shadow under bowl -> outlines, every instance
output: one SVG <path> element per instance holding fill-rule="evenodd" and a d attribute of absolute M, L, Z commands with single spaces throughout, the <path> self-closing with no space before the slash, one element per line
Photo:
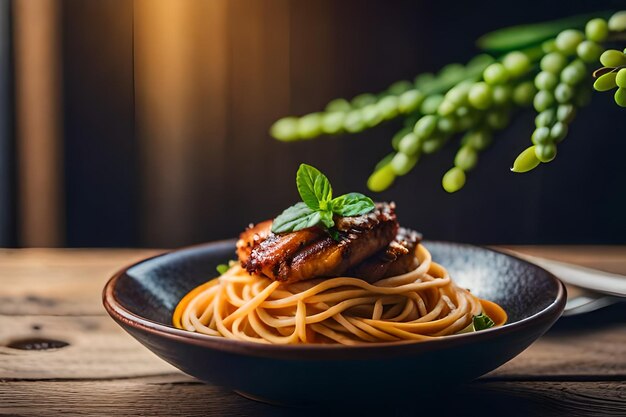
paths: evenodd
<path fill-rule="evenodd" d="M 566 301 L 566 293 L 563 284 L 549 272 L 518 258 L 489 249 L 463 244 L 426 241 L 425 245 L 431 252 L 435 261 L 445 266 L 457 284 L 470 290 L 477 296 L 497 303 L 507 311 L 510 320 L 504 326 L 473 333 L 449 336 L 422 342 L 381 343 L 355 346 L 329 345 L 270 345 L 224 339 L 176 329 L 171 324 L 172 313 L 177 303 L 187 292 L 215 276 L 215 267 L 234 257 L 235 244 L 233 240 L 210 243 L 175 251 L 144 260 L 124 269 L 109 280 L 103 291 L 103 303 L 110 316 L 136 339 L 161 358 L 188 374 L 207 382 L 235 390 L 249 397 L 273 403 L 301 404 L 331 401 L 369 400 L 376 402 L 400 398 L 415 398 L 417 392 L 426 393 L 449 386 L 469 381 L 494 369 L 516 356 L 551 327 L 560 316 Z"/>

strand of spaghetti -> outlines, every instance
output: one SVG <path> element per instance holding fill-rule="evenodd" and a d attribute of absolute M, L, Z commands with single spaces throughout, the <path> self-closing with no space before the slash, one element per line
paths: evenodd
<path fill-rule="evenodd" d="M 441 316 L 443 310 L 446 306 L 445 302 L 440 298 L 439 298 L 436 305 L 433 308 L 433 309 L 426 314 L 415 320 L 413 321 L 418 322 L 428 322 L 433 320 Z"/>
<path fill-rule="evenodd" d="M 247 302 L 244 292 L 248 292 L 249 293 L 252 289 L 250 285 L 244 285 L 241 289 L 242 292 L 241 297 L 237 292 L 237 288 L 235 287 L 242 284 L 237 281 L 232 281 L 228 280 L 230 281 L 226 281 L 225 287 L 228 298 L 228 302 L 232 305 L 239 307 L 243 305 Z"/>
<path fill-rule="evenodd" d="M 347 298 L 356 298 L 366 296 L 372 292 L 365 289 L 356 289 L 354 290 L 346 290 L 332 291 L 334 292 L 313 295 L 309 297 L 305 297 L 308 303 L 323 302 L 333 302 L 343 300 Z"/>
<path fill-rule="evenodd" d="M 382 341 L 395 341 L 402 340 L 384 331 L 378 329 L 366 323 L 361 319 L 350 317 L 346 317 L 347 320 L 356 327 L 364 331 Z"/>
<path fill-rule="evenodd" d="M 336 332 L 321 324 L 314 324 L 310 327 L 315 331 L 320 334 L 341 344 L 346 345 L 354 345 L 358 344 L 358 342 Z"/>
<path fill-rule="evenodd" d="M 356 278 L 349 278 L 341 277 L 327 280 L 317 286 L 298 294 L 279 300 L 265 301 L 262 305 L 263 308 L 276 308 L 295 303 L 299 299 L 307 298 L 312 295 L 332 288 L 336 288 L 342 286 L 353 286 L 369 290 L 373 293 L 384 294 L 399 294 L 411 291 L 417 291 L 428 288 L 445 286 L 450 283 L 450 277 L 444 277 L 428 282 L 423 282 L 411 284 L 407 284 L 397 287 L 377 287 Z"/>
<path fill-rule="evenodd" d="M 306 309 L 306 305 L 303 301 L 299 300 L 297 305 L 296 314 L 296 321 L 295 330 L 301 342 L 305 343 L 307 342 L 306 329 L 306 316 L 307 314 Z"/>
<path fill-rule="evenodd" d="M 372 319 L 377 320 L 381 318 L 383 311 L 383 307 L 382 300 L 379 298 L 375 303 L 372 315 Z"/>
<path fill-rule="evenodd" d="M 433 336 L 423 333 L 415 333 L 402 330 L 394 328 L 395 327 L 388 326 L 383 323 L 383 325 L 379 326 L 381 330 L 385 330 L 387 332 L 396 336 L 401 340 L 424 340 L 432 338 Z"/>
<path fill-rule="evenodd" d="M 360 339 L 370 342 L 376 342 L 377 340 L 375 337 L 363 331 L 355 326 L 351 323 L 340 313 L 332 317 L 340 326 L 342 326 L 351 333 Z"/>
<path fill-rule="evenodd" d="M 208 288 L 214 287 L 217 283 L 213 281 L 210 281 L 206 283 L 197 287 L 184 296 L 176 307 L 173 314 L 173 324 L 177 327 L 182 327 L 182 320 L 184 312 L 190 302 L 194 300 L 197 295 L 202 293 Z"/>
<path fill-rule="evenodd" d="M 193 329 L 198 332 L 215 336 L 219 336 L 220 332 L 202 324 L 199 321 L 196 316 L 192 316 L 191 315 L 190 320 L 193 325 Z"/>
<path fill-rule="evenodd" d="M 452 302 L 448 296 L 449 295 L 443 294 L 442 294 L 441 298 L 445 303 L 450 311 L 452 311 L 456 309 L 456 305 L 452 303 Z"/>
<path fill-rule="evenodd" d="M 418 315 L 418 319 L 424 316 L 429 313 L 428 312 L 426 306 L 422 297 L 419 293 L 415 292 L 416 293 L 410 293 L 406 296 L 410 299 L 415 303 L 416 310 Z M 402 321 L 400 320 L 391 320 L 394 321 Z"/>
<path fill-rule="evenodd" d="M 406 302 L 403 309 L 399 315 L 395 320 L 386 320 L 389 321 L 394 321 L 392 322 L 405 320 L 409 315 L 413 309 L 411 304 L 410 299 L 407 298 Z"/>
<path fill-rule="evenodd" d="M 408 305 L 410 305 L 410 309 L 409 313 L 406 318 L 407 321 L 413 321 L 419 318 L 419 313 L 416 306 L 414 302 L 412 302 Z"/>
<path fill-rule="evenodd" d="M 235 334 L 242 340 L 247 340 L 251 341 L 259 339 L 266 340 L 256 333 L 249 323 L 249 319 L 246 315 L 241 315 L 232 322 L 231 331 Z M 241 303 L 234 304 L 232 300 L 229 300 L 229 304 L 239 307 L 254 298 L 257 292 L 255 283 L 252 285 L 245 285 L 236 292 L 241 293 Z M 242 285 L 240 284 L 231 284 L 231 286 L 238 285 Z M 243 329 L 240 328 L 243 323 Z"/>
<path fill-rule="evenodd" d="M 219 334 L 219 332 L 209 328 L 204 324 L 203 317 L 209 314 L 207 310 L 212 310 L 208 307 L 218 289 L 217 287 L 213 287 L 200 294 L 187 305 L 187 310 L 194 313 L 183 316 L 184 320 L 191 329 L 201 329 L 205 332 L 211 334 L 215 333 Z M 198 311 L 202 312 L 198 318 Z"/>
<path fill-rule="evenodd" d="M 228 329 L 224 324 L 222 316 L 220 311 L 224 308 L 223 301 L 223 295 L 224 291 L 222 286 L 217 293 L 213 304 L 214 310 L 215 324 L 217 329 L 224 337 L 231 338 L 236 338 Z"/>
<path fill-rule="evenodd" d="M 233 333 L 238 340 L 242 340 L 246 341 L 263 343 L 268 344 L 272 343 L 267 338 L 262 335 L 257 333 L 257 337 L 247 335 L 244 331 L 239 331 L 239 325 L 247 317 L 243 316 L 236 319 L 233 323 Z M 246 324 L 250 324 L 250 321 L 247 321 Z"/>
<path fill-rule="evenodd" d="M 293 293 L 284 289 L 280 287 L 278 287 L 271 295 L 268 299 L 282 299 L 293 295 Z"/>
<path fill-rule="evenodd" d="M 248 320 L 251 326 L 259 336 L 271 343 L 278 344 L 292 344 L 297 342 L 298 336 L 295 327 L 292 333 L 288 336 L 277 336 L 268 331 L 258 319 L 255 311 L 251 311 L 248 315 Z"/>
<path fill-rule="evenodd" d="M 240 302 L 245 303 L 245 302 L 236 292 L 236 286 L 241 286 L 241 288 L 247 287 L 247 285 L 242 286 L 238 283 L 233 281 L 225 281 L 223 285 L 228 300 L 230 304 L 236 305 Z"/>
<path fill-rule="evenodd" d="M 242 316 L 234 320 L 231 327 L 231 331 L 236 338 L 242 340 L 244 340 L 247 335 L 245 335 L 240 327 L 245 317 Z"/>
<path fill-rule="evenodd" d="M 340 324 L 333 318 L 332 320 L 327 320 L 323 322 L 324 326 L 325 326 L 336 332 L 344 334 L 350 335 L 350 331 L 346 331 L 346 328 Z"/>
<path fill-rule="evenodd" d="M 228 325 L 235 319 L 241 315 L 245 315 L 256 308 L 260 306 L 274 289 L 279 286 L 281 282 L 275 281 L 269 285 L 262 291 L 251 300 L 246 303 L 238 308 L 238 309 L 223 320 L 224 325 Z"/>
<path fill-rule="evenodd" d="M 385 312 L 381 318 L 385 320 L 391 321 L 402 320 L 397 318 L 407 309 L 406 305 L 408 301 L 408 299 L 403 303 L 399 303 L 393 306 Z"/>
<path fill-rule="evenodd" d="M 205 310 L 209 306 L 215 295 L 220 288 L 216 286 L 211 286 L 210 288 L 206 289 L 202 292 L 198 293 L 194 298 L 190 300 L 185 308 L 181 317 L 185 328 L 189 329 L 193 329 L 193 325 L 188 318 L 187 311 L 189 312 L 204 308 Z"/>
<path fill-rule="evenodd" d="M 467 321 L 467 317 L 463 316 L 457 319 L 454 323 L 444 330 L 434 333 L 433 332 L 433 336 L 442 336 L 451 333 L 456 333 L 456 332 L 461 330 L 466 327 L 469 323 Z"/>
<path fill-rule="evenodd" d="M 457 309 L 452 313 L 436 320 L 421 323 L 411 322 L 405 322 L 401 323 L 395 322 L 375 322 L 365 321 L 374 326 L 379 326 L 383 323 L 390 326 L 395 329 L 400 329 L 411 333 L 432 334 L 441 331 L 454 323 L 457 319 L 462 318 L 466 319 L 467 309 Z"/>
<path fill-rule="evenodd" d="M 399 329 L 408 330 L 412 332 L 421 331 L 429 332 L 438 331 L 450 325 L 450 323 L 455 321 L 469 310 L 467 301 L 464 296 L 457 307 L 446 316 L 442 318 L 425 322 L 419 322 L 415 321 L 407 322 L 398 322 L 388 323 L 395 329 Z M 365 323 L 374 324 L 375 320 L 364 319 Z"/>
<path fill-rule="evenodd" d="M 356 305 L 375 302 L 377 299 L 376 295 L 353 299 L 348 299 L 336 304 L 325 311 L 312 315 L 306 317 L 306 323 L 308 324 L 317 323 L 327 319 L 332 316 L 349 308 Z M 296 319 L 290 316 L 289 318 L 279 319 L 274 319 L 276 324 L 281 326 L 290 325 L 294 325 Z"/>
<path fill-rule="evenodd" d="M 203 325 L 207 325 L 211 321 L 213 314 L 213 310 L 208 307 L 212 301 L 212 300 L 215 297 L 208 295 L 202 304 L 197 306 L 194 311 L 196 316 L 198 316 L 197 312 L 202 312 L 198 318 Z"/>
<path fill-rule="evenodd" d="M 370 297 L 351 299 L 345 300 L 332 306 L 328 306 L 322 311 L 318 313 L 306 316 L 306 324 L 317 323 L 327 319 L 336 313 L 344 311 L 355 305 L 376 301 L 378 299 L 375 294 Z M 278 327 L 291 326 L 295 325 L 295 317 L 277 317 L 270 315 L 264 308 L 259 308 L 258 311 L 260 319 L 269 326 L 274 327 Z"/>
<path fill-rule="evenodd" d="M 261 292 L 265 287 L 268 281 L 269 282 L 273 282 L 266 279 L 264 280 L 257 280 L 257 282 L 254 282 L 251 288 L 252 291 L 255 295 Z"/>
<path fill-rule="evenodd" d="M 250 300 L 253 296 L 254 287 L 252 287 L 249 285 L 244 285 L 241 291 L 242 296 L 241 297 L 244 302 L 246 302 Z"/>
<path fill-rule="evenodd" d="M 435 262 L 431 262 L 430 269 L 429 267 L 428 273 L 429 275 L 434 276 L 438 276 L 447 277 L 448 273 L 446 269 L 442 266 L 439 264 Z"/>
<path fill-rule="evenodd" d="M 470 313 L 472 317 L 478 315 L 482 312 L 482 305 L 479 299 L 478 299 L 466 290 L 456 287 L 457 291 L 469 302 L 470 307 Z"/>
<path fill-rule="evenodd" d="M 252 338 L 260 338 L 258 334 L 256 334 L 252 328 L 248 320 L 247 319 L 243 322 L 244 324 L 243 328 L 242 330 L 245 335 Z"/>
<path fill-rule="evenodd" d="M 398 328 L 395 323 L 382 322 L 376 323 L 376 327 L 387 332 L 398 336 L 402 339 L 419 339 L 425 336 L 430 337 L 434 337 L 440 331 L 449 329 L 457 320 L 452 321 L 449 316 L 444 319 L 441 319 L 437 326 L 426 326 L 417 331 L 414 329 L 407 330 L 403 328 Z M 423 323 L 427 325 L 431 323 Z"/>
<path fill-rule="evenodd" d="M 295 328 L 294 326 L 291 326 L 287 327 L 280 327 L 272 329 L 275 330 L 280 336 L 287 337 L 293 334 Z"/>

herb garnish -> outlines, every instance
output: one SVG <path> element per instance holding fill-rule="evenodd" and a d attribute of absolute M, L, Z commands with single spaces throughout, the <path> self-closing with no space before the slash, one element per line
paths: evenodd
<path fill-rule="evenodd" d="M 235 265 L 238 262 L 235 260 L 229 260 L 227 264 L 221 264 L 217 265 L 216 269 L 219 274 L 221 275 L 228 271 L 231 267 Z"/>
<path fill-rule="evenodd" d="M 493 327 L 495 324 L 491 318 L 487 315 L 483 313 L 480 313 L 482 314 L 473 317 L 473 321 L 474 329 L 477 331 L 487 329 Z"/>
<path fill-rule="evenodd" d="M 301 164 L 296 175 L 296 183 L 302 202 L 299 202 L 283 211 L 279 216 L 274 219 L 272 226 L 272 232 L 277 233 L 291 232 L 322 224 L 333 234 L 330 230 L 334 225 L 333 215 L 344 216 L 358 216 L 372 211 L 375 207 L 373 201 L 368 197 L 359 193 L 348 193 L 335 198 L 332 197 L 332 187 L 327 177 L 317 169 L 307 164 Z"/>

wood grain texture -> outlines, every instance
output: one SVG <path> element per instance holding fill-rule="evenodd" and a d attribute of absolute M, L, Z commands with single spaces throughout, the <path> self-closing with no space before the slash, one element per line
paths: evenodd
<path fill-rule="evenodd" d="M 134 416 L 159 415 L 209 416 L 213 415 L 234 416 L 285 416 L 354 415 L 422 415 L 426 412 L 434 412 L 438 415 L 472 415 L 476 412 L 488 410 L 491 415 L 524 416 L 532 415 L 551 416 L 576 416 L 585 415 L 622 416 L 626 405 L 626 385 L 622 382 L 532 382 L 476 383 L 443 393 L 440 397 L 401 399 L 396 404 L 362 405 L 362 399 L 357 399 L 344 406 L 326 405 L 299 408 L 281 407 L 254 402 L 221 388 L 200 383 L 187 376 L 174 376 L 108 381 L 0 382 L 0 416 L 4 413 L 23 416 L 56 415 L 67 413 L 78 415 Z"/>
<path fill-rule="evenodd" d="M 626 315 L 626 309 L 621 307 L 593 313 L 594 318 L 610 314 L 622 323 L 614 323 L 604 324 L 599 322 L 580 324 L 576 323 L 568 328 L 567 323 L 559 323 L 523 353 L 484 377 L 488 379 L 495 378 L 505 380 L 534 380 L 539 379 L 570 380 L 594 378 L 599 377 L 626 380 L 626 324 L 623 319 Z M 561 320 L 569 322 L 577 321 L 576 316 Z M 618 313 L 622 317 L 617 319 Z"/>
<path fill-rule="evenodd" d="M 88 379 L 121 378 L 179 373 L 175 368 L 156 357 L 128 335 L 108 317 L 100 316 L 79 317 L 57 316 L 0 316 L 0 379 L 22 379 L 31 380 L 54 379 Z M 38 337 L 68 342 L 69 346 L 63 348 L 46 351 L 28 351 L 8 348 L 9 342 Z"/>
<path fill-rule="evenodd" d="M 43 249 L 24 249 L 20 250 L 0 250 L 0 315 L 105 315 L 102 305 L 100 292 L 106 281 L 115 272 L 130 263 L 160 252 L 153 250 L 91 250 L 69 249 L 51 251 Z"/>
<path fill-rule="evenodd" d="M 43 414 L 102 415 L 317 415 L 321 413 L 338 415 L 355 412 L 366 415 L 384 414 L 411 415 L 425 412 L 424 404 L 438 404 L 437 415 L 462 415 L 470 412 L 464 407 L 475 405 L 478 398 L 489 403 L 489 410 L 495 415 L 624 415 L 626 402 L 626 306 L 618 305 L 587 315 L 562 319 L 545 335 L 522 354 L 491 373 L 446 395 L 455 397 L 455 402 L 445 398 L 420 401 L 416 397 L 410 405 L 373 406 L 362 409 L 355 403 L 348 407 L 281 408 L 249 401 L 222 388 L 199 383 L 157 358 L 128 335 L 109 318 L 101 307 L 100 292 L 108 277 L 122 266 L 159 252 L 154 250 L 64 250 L 29 249 L 25 250 L 0 250 L 0 415 L 34 416 Z M 626 247 L 603 248 L 515 247 L 520 251 L 576 263 L 594 262 L 602 270 L 608 265 L 616 272 L 626 271 Z M 32 337 L 45 337 L 68 342 L 70 346 L 50 351 L 22 351 L 6 347 L 9 342 Z"/>

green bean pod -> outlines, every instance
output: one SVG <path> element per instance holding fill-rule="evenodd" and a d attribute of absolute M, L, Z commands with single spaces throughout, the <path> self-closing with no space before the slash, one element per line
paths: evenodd
<path fill-rule="evenodd" d="M 396 177 L 396 175 L 391 164 L 388 163 L 373 172 L 368 179 L 367 184 L 368 188 L 372 191 L 376 192 L 380 192 L 390 187 L 393 183 Z"/>
<path fill-rule="evenodd" d="M 453 193 L 458 191 L 464 186 L 466 181 L 466 177 L 465 172 L 461 169 L 457 167 L 453 167 L 445 173 L 442 179 L 442 185 L 445 191 L 449 193 Z"/>
<path fill-rule="evenodd" d="M 518 155 L 513 164 L 511 171 L 517 173 L 522 173 L 530 171 L 537 167 L 540 163 L 540 161 L 537 157 L 535 151 L 535 146 L 531 146 Z"/>

